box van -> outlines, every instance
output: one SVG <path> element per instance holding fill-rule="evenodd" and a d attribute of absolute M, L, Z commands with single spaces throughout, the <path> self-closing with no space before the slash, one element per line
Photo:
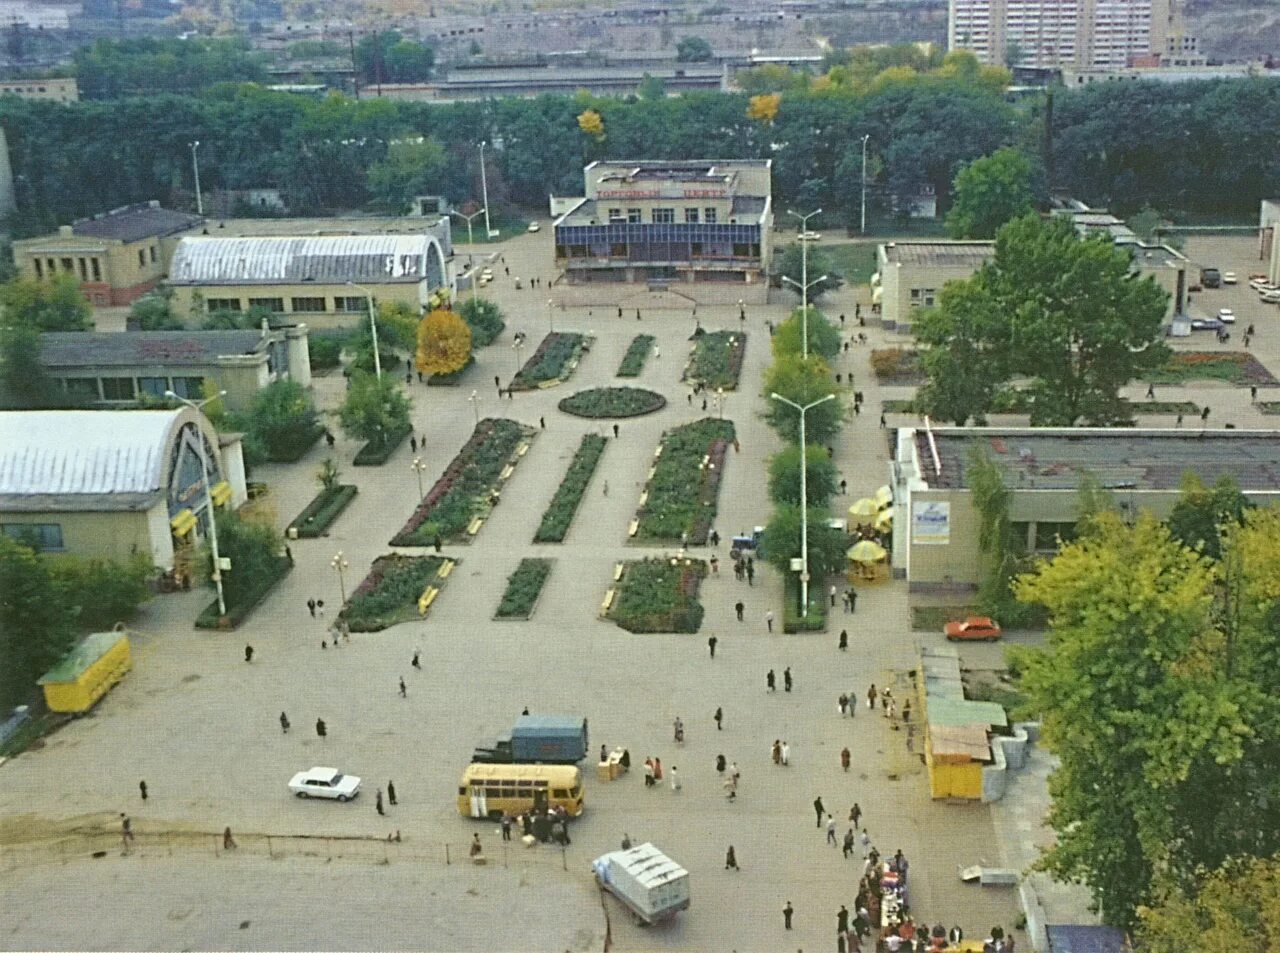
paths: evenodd
<path fill-rule="evenodd" d="M 457 801 L 459 814 L 475 818 L 499 819 L 504 815 L 514 815 L 534 810 L 563 807 L 570 817 L 580 816 L 584 808 L 584 795 L 580 770 L 577 766 L 529 764 L 473 764 L 466 768 L 459 783 Z"/>
<path fill-rule="evenodd" d="M 1200 274 L 1201 285 L 1205 288 L 1220 288 L 1223 280 L 1219 268 L 1207 267 L 1201 269 Z"/>

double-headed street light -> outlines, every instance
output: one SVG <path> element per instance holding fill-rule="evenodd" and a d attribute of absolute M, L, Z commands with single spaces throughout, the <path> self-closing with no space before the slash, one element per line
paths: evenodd
<path fill-rule="evenodd" d="M 782 280 L 800 289 L 802 293 L 802 354 L 804 359 L 808 359 L 809 344 L 807 331 L 808 313 L 808 290 L 812 287 L 820 285 L 830 277 L 826 274 L 809 282 L 802 284 L 787 276 L 782 276 Z"/>
<path fill-rule="evenodd" d="M 209 526 L 213 565 L 212 578 L 215 584 L 219 616 L 226 616 L 226 606 L 221 574 L 222 570 L 216 524 L 203 431 L 197 423 L 197 437 L 198 453 L 205 493 L 206 513 Z M 200 412 L 206 405 L 226 395 L 225 389 L 198 402 L 179 396 L 172 390 L 167 390 L 165 396 Z"/>
<path fill-rule="evenodd" d="M 479 404 L 482 399 L 476 390 L 473 390 L 467 399 L 472 404 L 476 424 L 478 427 L 479 419 Z"/>
<path fill-rule="evenodd" d="M 807 494 L 807 452 L 805 414 L 811 409 L 835 398 L 836 394 L 829 394 L 806 405 L 800 405 L 774 392 L 770 397 L 795 409 L 799 414 L 800 463 L 801 523 L 801 618 L 807 617 L 809 604 L 808 599 L 809 570 L 808 555 Z"/>
<path fill-rule="evenodd" d="M 484 214 L 486 210 L 482 209 L 468 215 L 456 210 L 450 210 L 450 214 L 457 216 L 465 221 L 467 225 L 469 251 L 468 252 L 468 263 L 473 303 L 476 297 L 476 279 L 473 252 L 474 247 L 472 229 L 472 221 L 480 215 Z"/>
<path fill-rule="evenodd" d="M 340 549 L 334 556 L 331 561 L 331 565 L 336 571 L 338 575 L 340 587 L 341 601 L 339 612 L 346 602 L 345 583 L 345 571 L 349 568 L 350 564 Z"/>
<path fill-rule="evenodd" d="M 424 495 L 422 480 L 422 474 L 427 468 L 427 464 L 419 457 L 415 457 L 411 464 L 411 468 L 416 474 L 420 500 Z"/>
<path fill-rule="evenodd" d="M 725 392 L 723 387 L 718 387 L 714 398 L 716 405 L 719 419 L 723 420 L 724 410 Z"/>
<path fill-rule="evenodd" d="M 515 356 L 515 372 L 518 373 L 521 366 L 521 352 L 524 346 L 524 342 L 523 337 L 517 334 L 511 345 Z"/>
<path fill-rule="evenodd" d="M 365 293 L 372 338 L 375 369 L 376 378 L 380 381 L 382 376 L 374 304 L 373 292 L 367 287 L 348 280 L 346 285 L 357 289 Z"/>
<path fill-rule="evenodd" d="M 554 333 L 554 307 L 555 303 L 553 299 L 548 299 L 546 303 L 547 304 L 549 327 L 550 332 Z"/>

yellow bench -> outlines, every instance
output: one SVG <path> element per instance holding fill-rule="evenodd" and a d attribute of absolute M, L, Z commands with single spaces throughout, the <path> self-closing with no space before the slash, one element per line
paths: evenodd
<path fill-rule="evenodd" d="M 483 525 L 484 521 L 483 517 L 476 517 L 468 527 L 467 531 L 469 535 L 475 536 Z"/>
<path fill-rule="evenodd" d="M 456 564 L 454 560 L 445 560 L 438 570 L 437 575 L 439 579 L 446 579 L 452 571 Z"/>
<path fill-rule="evenodd" d="M 424 591 L 418 601 L 418 609 L 420 615 L 425 615 L 427 611 L 435 599 L 440 590 L 433 586 L 428 586 Z"/>
<path fill-rule="evenodd" d="M 607 614 L 616 596 L 616 590 L 611 588 L 607 592 L 602 602 L 600 615 L 603 617 Z"/>

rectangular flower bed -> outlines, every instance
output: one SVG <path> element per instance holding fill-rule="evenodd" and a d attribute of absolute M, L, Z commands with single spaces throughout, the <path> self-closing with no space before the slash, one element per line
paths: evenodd
<path fill-rule="evenodd" d="M 586 335 L 574 332 L 552 332 L 547 335 L 511 381 L 509 389 L 515 391 L 529 390 L 547 387 L 566 381 L 571 376 L 583 354 L 589 350 L 591 339 Z"/>
<path fill-rule="evenodd" d="M 682 379 L 690 383 L 700 383 L 710 389 L 736 390 L 745 354 L 747 335 L 741 331 L 715 331 L 696 334 L 694 346 Z"/>
<path fill-rule="evenodd" d="M 640 376 L 654 344 L 655 339 L 653 335 L 641 334 L 633 338 L 619 366 L 616 376 L 633 378 Z"/>
<path fill-rule="evenodd" d="M 199 615 L 194 624 L 197 629 L 233 629 L 246 619 L 255 607 L 262 602 L 280 580 L 291 571 L 292 566 L 288 558 L 282 556 L 273 561 L 271 571 L 254 578 L 251 584 L 240 591 L 238 596 L 226 600 L 226 615 L 220 617 L 216 598 Z"/>
<path fill-rule="evenodd" d="M 340 484 L 320 492 L 289 525 L 288 530 L 293 530 L 297 538 L 313 538 L 325 535 L 327 530 L 356 496 L 358 488 L 354 485 L 346 485 Z"/>
<path fill-rule="evenodd" d="M 365 632 L 382 630 L 398 623 L 418 619 L 434 598 L 433 590 L 438 593 L 455 562 L 439 556 L 415 557 L 397 554 L 390 554 L 375 559 L 367 576 L 351 595 L 338 617 L 346 622 L 352 631 Z"/>
<path fill-rule="evenodd" d="M 526 620 L 531 616 L 553 565 L 553 561 L 545 558 L 524 558 L 508 579 L 507 586 L 494 617 L 499 620 Z"/>
<path fill-rule="evenodd" d="M 637 515 L 633 536 L 636 541 L 660 543 L 680 543 L 683 534 L 687 543 L 698 545 L 704 544 L 717 512 L 718 493 L 727 449 L 736 440 L 733 421 L 705 418 L 667 431 L 662 438 L 657 459 L 645 488 Z"/>
<path fill-rule="evenodd" d="M 915 385 L 923 382 L 924 377 L 919 365 L 919 356 L 917 351 L 903 348 L 873 349 L 870 359 L 872 368 L 879 383 L 891 385 Z"/>
<path fill-rule="evenodd" d="M 353 460 L 354 466 L 379 466 L 386 462 L 412 432 L 411 428 L 406 428 L 389 435 L 384 441 L 379 442 L 371 441 L 362 446 Z"/>
<path fill-rule="evenodd" d="M 707 573 L 707 562 L 698 559 L 671 557 L 646 559 L 626 563 L 606 617 L 622 628 L 632 632 L 690 633 L 698 632 L 705 610 L 697 600 L 700 583 Z"/>
<path fill-rule="evenodd" d="M 606 439 L 593 433 L 583 437 L 566 473 L 544 515 L 534 538 L 534 542 L 562 542 L 567 534 L 577 509 L 594 473 L 606 444 Z"/>
<path fill-rule="evenodd" d="M 1212 352 L 1189 351 L 1175 353 L 1165 367 L 1148 375 L 1150 381 L 1156 383 L 1180 383 L 1184 381 L 1210 379 L 1240 384 L 1272 386 L 1280 383 L 1258 359 L 1248 352 Z"/>
<path fill-rule="evenodd" d="M 486 517 L 498 500 L 501 486 L 520 457 L 522 450 L 538 431 L 514 421 L 500 418 L 485 418 L 479 422 L 471 436 L 390 543 L 396 546 L 430 546 L 437 540 L 456 542 L 470 540 L 469 529 L 475 520 Z"/>

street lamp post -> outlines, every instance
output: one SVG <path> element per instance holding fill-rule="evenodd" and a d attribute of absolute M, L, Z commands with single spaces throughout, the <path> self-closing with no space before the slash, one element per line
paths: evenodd
<path fill-rule="evenodd" d="M 515 370 L 517 374 L 521 366 L 521 354 L 524 344 L 522 338 L 517 337 L 512 344 L 513 353 L 515 354 Z"/>
<path fill-rule="evenodd" d="M 869 138 L 869 133 L 862 137 L 861 187 L 860 216 L 860 233 L 865 235 L 866 227 L 866 175 L 867 149 Z"/>
<path fill-rule="evenodd" d="M 372 338 L 375 369 L 376 378 L 380 381 L 382 376 L 373 295 L 372 290 L 349 280 L 345 283 L 365 293 Z"/>
<path fill-rule="evenodd" d="M 804 359 L 808 359 L 808 336 L 807 331 L 808 315 L 807 294 L 809 288 L 822 284 L 829 276 L 825 274 L 809 282 L 803 284 L 796 282 L 788 276 L 782 276 L 782 280 L 802 290 L 802 311 L 802 351 Z"/>
<path fill-rule="evenodd" d="M 807 617 L 809 604 L 808 599 L 809 570 L 808 555 L 807 490 L 807 453 L 805 416 L 808 410 L 835 398 L 836 394 L 829 394 L 806 405 L 802 406 L 774 392 L 770 397 L 795 409 L 799 414 L 800 461 L 801 517 L 801 618 Z"/>
<path fill-rule="evenodd" d="M 549 325 L 549 331 L 554 333 L 554 299 L 548 299 L 546 303 L 547 305 Z"/>
<path fill-rule="evenodd" d="M 420 500 L 424 495 L 422 480 L 422 474 L 427 468 L 427 464 L 419 457 L 415 457 L 411 464 L 411 468 L 416 474 Z"/>
<path fill-rule="evenodd" d="M 472 229 L 472 220 L 482 214 L 485 210 L 478 211 L 468 215 L 456 210 L 451 210 L 450 214 L 457 216 L 465 221 L 467 225 L 469 250 L 468 255 L 468 264 L 470 275 L 470 281 L 473 303 L 476 297 L 476 280 L 472 248 L 474 247 Z"/>
<path fill-rule="evenodd" d="M 198 453 L 205 492 L 206 512 L 209 525 L 213 567 L 212 578 L 215 583 L 219 616 L 226 616 L 226 606 L 221 574 L 221 563 L 215 516 L 203 432 L 197 424 L 197 435 Z M 180 402 L 198 411 L 211 402 L 226 395 L 225 389 L 199 402 L 180 397 L 170 389 L 165 396 Z"/>
<path fill-rule="evenodd" d="M 723 415 L 725 395 L 724 388 L 720 386 L 717 390 L 715 397 L 719 419 L 723 420 Z"/>
<path fill-rule="evenodd" d="M 468 397 L 468 401 L 472 404 L 476 426 L 478 426 L 479 420 L 479 404 L 482 398 L 478 394 L 477 390 L 473 390 L 470 396 Z"/>
<path fill-rule="evenodd" d="M 197 151 L 200 144 L 200 140 L 195 140 L 190 143 L 190 147 L 192 156 L 195 192 L 197 204 L 197 213 L 203 216 L 203 206 L 199 172 L 198 156 Z"/>
<path fill-rule="evenodd" d="M 489 215 L 489 206 L 487 192 L 487 179 L 484 152 L 488 141 L 482 141 L 479 148 L 482 185 L 483 208 L 486 232 L 486 237 L 491 238 L 492 234 Z"/>
<path fill-rule="evenodd" d="M 811 234 L 808 229 L 808 219 L 822 213 L 820 208 L 809 213 L 802 215 L 788 209 L 789 214 L 799 219 L 801 223 L 799 238 L 802 248 L 802 278 L 800 284 L 802 292 L 802 348 L 803 356 L 807 361 L 808 355 L 807 321 L 808 313 L 808 291 L 811 286 L 819 283 L 821 279 L 812 283 L 808 281 L 807 260 L 807 249 Z"/>
<path fill-rule="evenodd" d="M 344 555 L 342 551 L 338 551 L 331 561 L 331 565 L 336 571 L 338 575 L 340 587 L 341 603 L 339 609 L 339 613 L 347 600 L 345 589 L 345 571 L 350 565 L 349 561 L 345 559 Z"/>

